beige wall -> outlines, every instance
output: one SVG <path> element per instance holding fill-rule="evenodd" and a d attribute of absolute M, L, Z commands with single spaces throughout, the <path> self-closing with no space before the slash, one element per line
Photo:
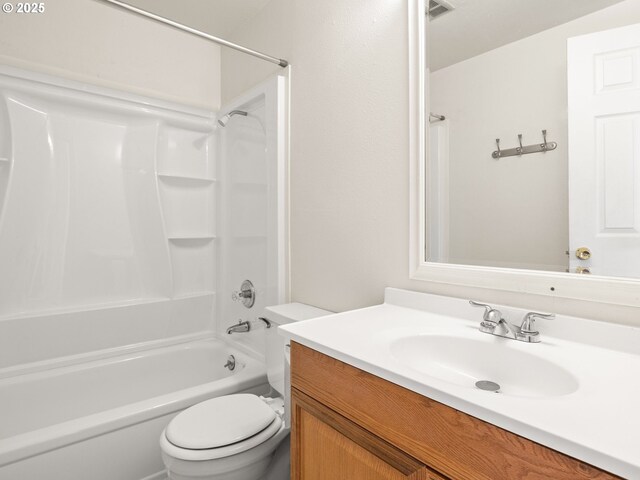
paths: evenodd
<path fill-rule="evenodd" d="M 382 301 L 384 287 L 391 286 L 598 318 L 638 323 L 635 309 L 613 308 L 598 304 L 558 300 L 549 296 L 535 296 L 414 281 L 409 281 L 409 170 L 408 153 L 407 0 L 327 0 L 320 2 L 293 0 L 274 0 L 233 36 L 233 40 L 277 56 L 287 58 L 292 63 L 291 126 L 291 269 L 292 299 L 337 311 L 371 305 Z M 231 98 L 276 71 L 278 67 L 223 50 L 223 100 Z"/>
<path fill-rule="evenodd" d="M 208 109 L 218 109 L 220 102 L 220 48 L 212 43 L 122 11 L 93 0 L 53 0 L 45 3 L 46 11 L 40 14 L 0 14 L 0 63 L 118 89 L 151 96 Z"/>
<path fill-rule="evenodd" d="M 430 77 L 430 97 L 432 110 L 445 115 L 449 124 L 450 246 L 450 259 L 452 263 L 518 267 L 563 271 L 569 265 L 565 252 L 569 246 L 568 215 L 568 189 L 567 72 L 566 41 L 571 37 L 633 23 L 640 22 L 640 0 L 630 0 L 432 73 Z M 493 160 L 489 154 L 496 149 L 494 138 L 501 138 L 501 149 L 517 147 L 517 134 L 522 132 L 524 145 L 542 142 L 541 129 L 547 129 L 549 141 L 558 141 L 558 149 L 547 153 Z"/>

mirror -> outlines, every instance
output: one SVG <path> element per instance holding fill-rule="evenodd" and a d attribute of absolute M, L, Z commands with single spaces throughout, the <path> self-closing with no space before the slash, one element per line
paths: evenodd
<path fill-rule="evenodd" d="M 640 0 L 430 0 L 427 30 L 427 127 L 429 137 L 425 175 L 426 256 L 427 262 L 640 278 Z"/>

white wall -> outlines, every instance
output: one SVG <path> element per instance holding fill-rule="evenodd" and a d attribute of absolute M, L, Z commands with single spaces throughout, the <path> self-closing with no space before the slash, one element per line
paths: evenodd
<path fill-rule="evenodd" d="M 293 299 L 337 310 L 375 303 L 381 298 L 383 286 L 407 274 L 408 190 L 408 153 L 406 1 L 402 0 L 377 0 L 302 2 L 291 0 L 272 0 L 271 4 L 231 38 L 245 45 L 289 60 L 292 65 L 291 112 L 291 278 Z M 223 54 L 223 99 L 230 98 L 279 68 L 224 49 Z"/>
<path fill-rule="evenodd" d="M 568 164 L 566 40 L 570 37 L 640 21 L 640 2 L 633 0 L 611 7 L 437 71 L 430 74 L 430 91 L 431 109 L 446 116 L 449 121 L 450 183 L 450 261 L 454 263 L 520 267 L 562 271 L 569 266 L 565 251 L 569 246 L 568 215 Z M 517 134 L 522 132 L 524 145 L 542 142 L 541 129 L 548 129 L 548 141 L 558 141 L 558 148 L 552 152 L 493 160 L 490 153 L 496 149 L 495 139 L 500 137 L 502 150 L 518 146 Z"/>
<path fill-rule="evenodd" d="M 45 3 L 46 11 L 40 14 L 0 14 L 0 63 L 151 96 L 217 111 L 220 101 L 220 48 L 210 42 L 122 11 L 93 0 L 56 0 Z"/>

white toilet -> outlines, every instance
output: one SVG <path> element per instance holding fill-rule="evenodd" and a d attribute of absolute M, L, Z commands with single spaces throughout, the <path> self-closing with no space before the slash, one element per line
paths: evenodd
<path fill-rule="evenodd" d="M 259 480 L 265 476 L 274 453 L 279 445 L 287 436 L 290 430 L 289 408 L 288 353 L 285 361 L 285 339 L 277 334 L 277 326 L 330 314 L 331 312 L 299 303 L 292 303 L 266 308 L 263 316 L 273 325 L 266 330 L 267 340 L 267 373 L 273 397 L 261 397 L 251 394 L 236 394 L 217 397 L 195 405 L 178 414 L 169 424 L 163 432 L 160 439 L 163 460 L 171 480 Z"/>

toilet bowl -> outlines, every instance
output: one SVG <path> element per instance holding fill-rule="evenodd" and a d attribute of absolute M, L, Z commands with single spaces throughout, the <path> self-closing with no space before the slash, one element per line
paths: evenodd
<path fill-rule="evenodd" d="M 163 460 L 170 480 L 262 480 L 269 468 L 274 452 L 290 431 L 288 408 L 289 385 L 288 380 L 288 361 L 285 357 L 284 339 L 277 334 L 277 326 L 329 314 L 332 312 L 301 304 L 293 303 L 265 308 L 264 316 L 272 325 L 267 330 L 267 373 L 274 396 L 266 397 L 249 394 L 235 394 L 218 397 L 196 404 L 177 415 L 164 430 L 160 439 Z"/>

